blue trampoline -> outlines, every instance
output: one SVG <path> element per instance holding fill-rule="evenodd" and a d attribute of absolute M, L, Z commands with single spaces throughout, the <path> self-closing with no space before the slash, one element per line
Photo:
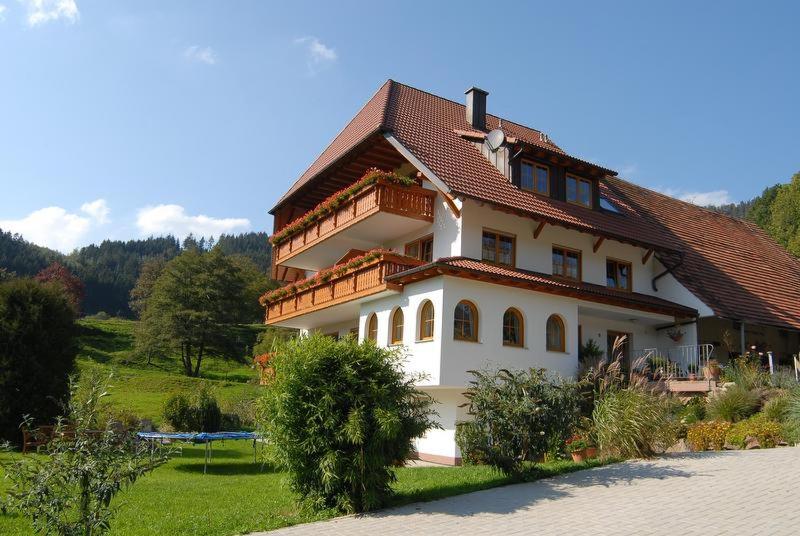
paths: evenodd
<path fill-rule="evenodd" d="M 211 463 L 213 449 L 212 445 L 214 441 L 225 440 L 253 440 L 254 464 L 256 461 L 256 442 L 259 437 L 255 432 L 217 432 L 209 433 L 205 432 L 197 433 L 175 432 L 177 433 L 157 432 L 140 432 L 136 434 L 139 439 L 147 441 L 158 441 L 162 443 L 166 441 L 180 441 L 205 444 L 204 470 L 204 474 L 206 474 L 208 464 Z"/>

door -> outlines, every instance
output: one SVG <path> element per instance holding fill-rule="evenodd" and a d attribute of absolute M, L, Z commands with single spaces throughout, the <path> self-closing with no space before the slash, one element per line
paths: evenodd
<path fill-rule="evenodd" d="M 609 361 L 613 361 L 617 356 L 614 353 L 614 345 L 618 338 L 624 337 L 621 347 L 617 349 L 617 353 L 622 352 L 622 364 L 623 370 L 627 371 L 629 366 L 630 358 L 631 337 L 630 333 L 607 330 L 607 351 L 606 355 Z"/>

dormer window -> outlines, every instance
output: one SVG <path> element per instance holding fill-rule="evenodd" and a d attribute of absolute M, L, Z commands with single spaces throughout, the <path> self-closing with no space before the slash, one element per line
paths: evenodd
<path fill-rule="evenodd" d="M 569 202 L 581 205 L 590 208 L 592 207 L 592 182 L 589 180 L 581 178 L 567 173 L 566 180 L 566 200 Z"/>
<path fill-rule="evenodd" d="M 528 161 L 522 161 L 521 164 L 520 188 L 545 195 L 549 195 L 549 167 Z"/>

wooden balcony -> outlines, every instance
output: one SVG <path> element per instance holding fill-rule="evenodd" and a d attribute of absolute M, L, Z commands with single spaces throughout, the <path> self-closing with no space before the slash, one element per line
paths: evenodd
<path fill-rule="evenodd" d="M 344 304 L 349 304 L 348 308 L 341 308 L 333 314 L 326 315 L 325 322 L 346 320 L 358 315 L 358 300 L 384 292 L 398 292 L 401 286 L 386 281 L 386 277 L 423 264 L 420 260 L 391 253 L 382 253 L 378 257 L 357 266 L 345 270 L 341 273 L 333 272 L 327 280 L 317 277 L 305 282 L 295 283 L 303 289 L 281 297 L 266 300 L 266 324 L 271 325 L 280 324 L 289 327 L 308 327 L 310 320 L 290 322 L 291 319 L 320 312 Z"/>
<path fill-rule="evenodd" d="M 417 186 L 405 186 L 379 181 L 362 190 L 346 201 L 335 211 L 290 236 L 272 249 L 276 264 L 316 271 L 335 262 L 343 252 L 352 249 L 370 250 L 394 236 L 402 236 L 433 222 L 436 192 Z M 324 242 L 326 247 L 316 247 Z"/>

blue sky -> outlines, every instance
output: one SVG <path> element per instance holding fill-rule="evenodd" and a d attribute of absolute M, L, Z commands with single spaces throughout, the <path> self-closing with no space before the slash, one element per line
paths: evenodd
<path fill-rule="evenodd" d="M 796 24 L 800 17 L 800 3 L 666 2 L 522 2 L 500 9 L 489 2 L 325 2 L 0 0 L 0 228 L 22 232 L 29 240 L 66 251 L 105 238 L 125 239 L 168 232 L 206 234 L 272 229 L 268 209 L 388 77 L 458 101 L 472 84 L 490 91 L 488 111 L 545 131 L 568 152 L 615 169 L 631 181 L 700 202 L 748 199 L 800 170 L 800 60 Z"/>

